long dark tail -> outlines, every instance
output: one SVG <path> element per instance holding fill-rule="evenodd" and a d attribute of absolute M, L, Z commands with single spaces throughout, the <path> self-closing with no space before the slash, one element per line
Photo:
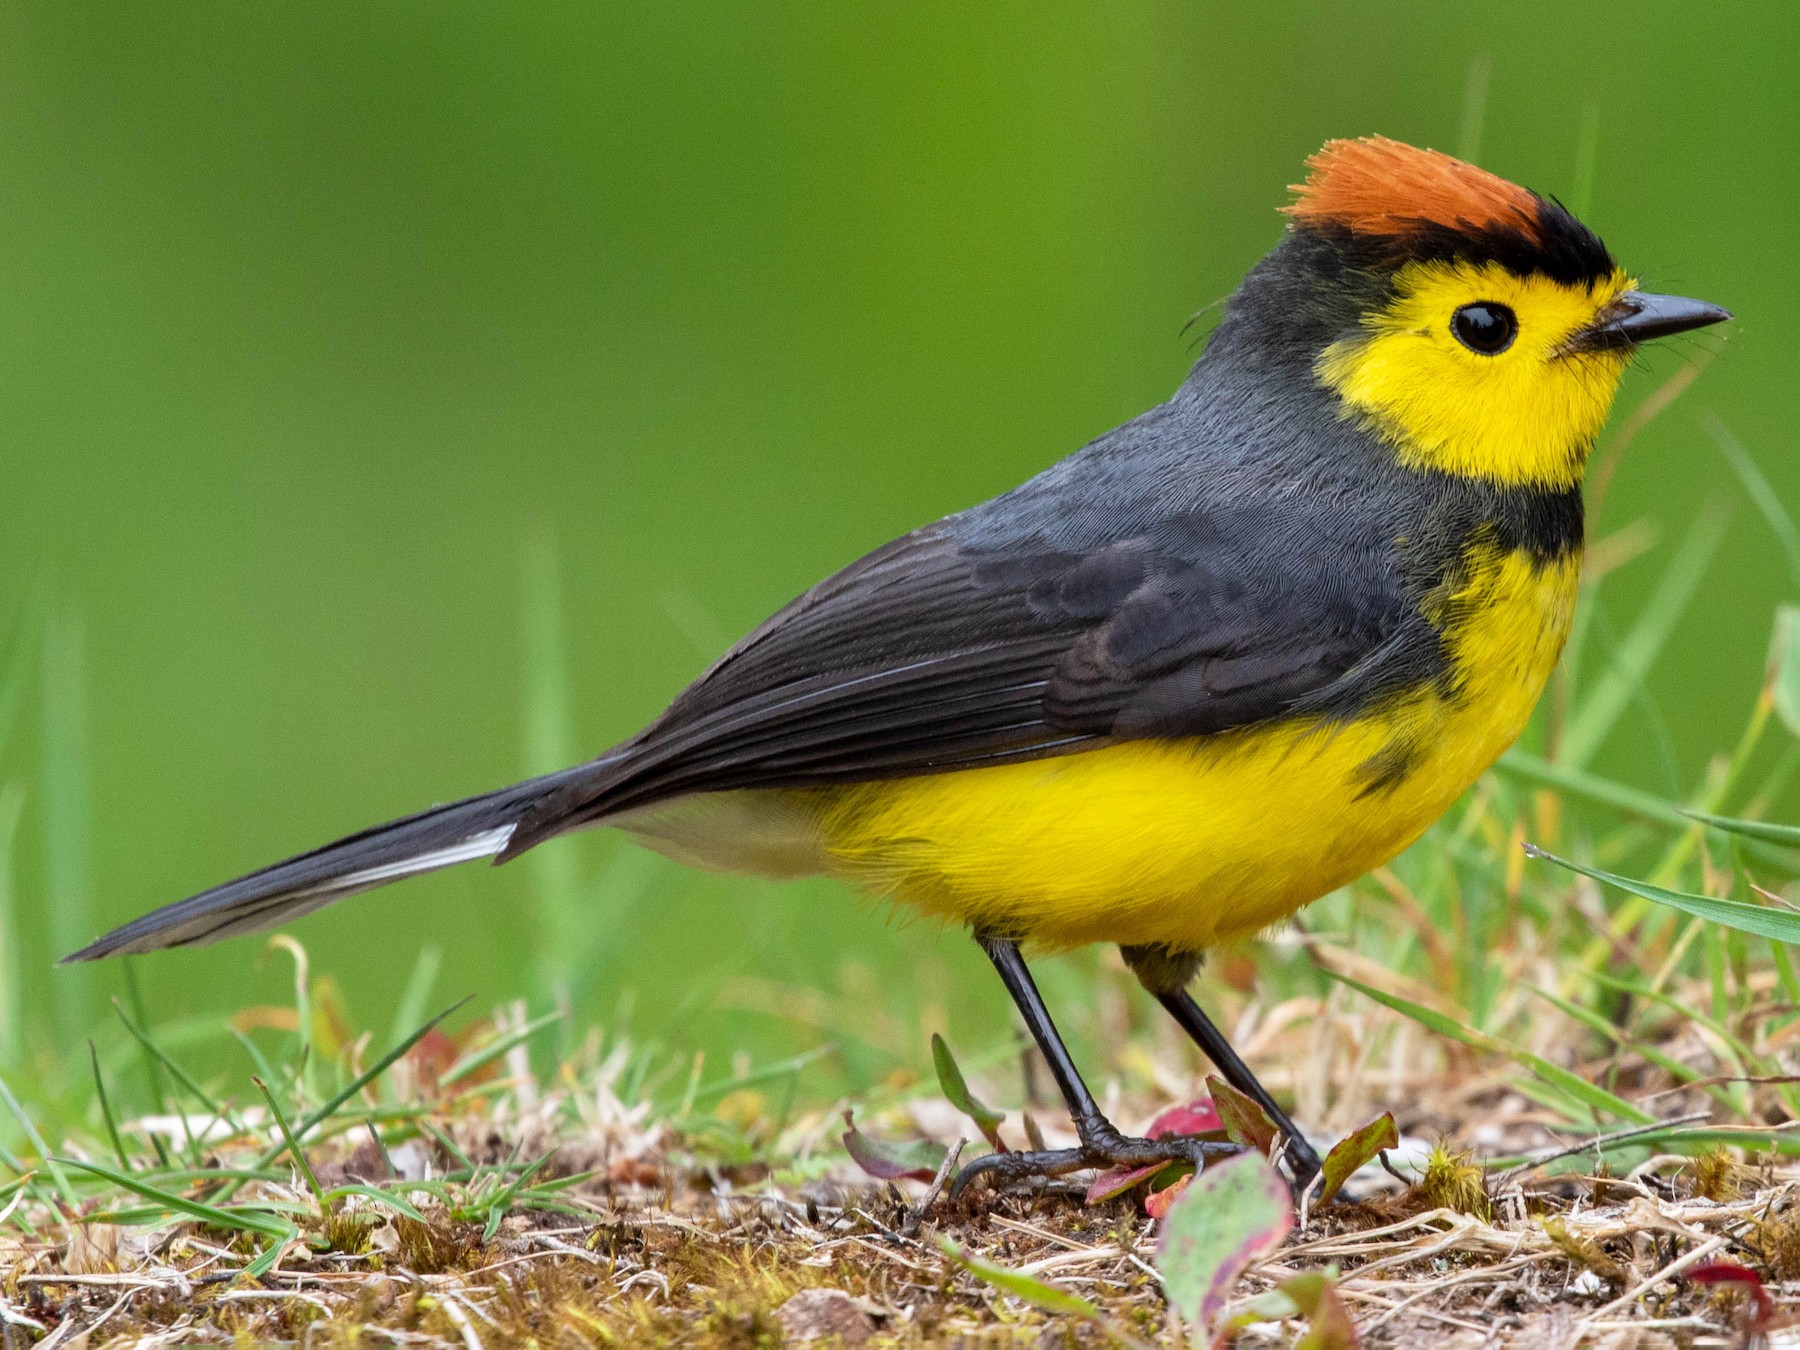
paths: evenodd
<path fill-rule="evenodd" d="M 595 772 L 591 763 L 380 825 L 166 906 L 117 929 L 63 959 L 65 963 L 207 943 L 230 936 L 270 929 L 355 893 L 406 877 L 501 853 L 519 821 L 548 794 L 574 777 Z"/>

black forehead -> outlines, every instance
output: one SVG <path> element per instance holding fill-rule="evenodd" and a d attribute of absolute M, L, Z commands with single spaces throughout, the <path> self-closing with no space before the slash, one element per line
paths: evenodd
<path fill-rule="evenodd" d="M 1410 262 L 1433 261 L 1497 264 L 1520 276 L 1542 275 L 1566 285 L 1585 285 L 1606 281 L 1618 268 L 1602 240 L 1554 199 L 1534 195 L 1536 220 L 1514 220 L 1452 226 L 1425 219 L 1399 221 L 1405 228 L 1393 233 L 1358 232 L 1329 222 L 1298 227 L 1321 235 L 1354 269 L 1372 272 L 1389 271 Z"/>

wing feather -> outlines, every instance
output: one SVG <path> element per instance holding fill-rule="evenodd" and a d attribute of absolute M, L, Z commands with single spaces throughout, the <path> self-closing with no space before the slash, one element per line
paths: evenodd
<path fill-rule="evenodd" d="M 1333 587 L 1321 553 L 1214 521 L 1162 522 L 1155 534 L 1113 541 L 1087 552 L 1010 541 L 1003 549 L 971 544 L 952 519 L 888 544 L 799 598 L 733 648 L 636 739 L 537 803 L 515 831 L 503 860 L 558 832 L 674 796 L 740 788 L 801 786 L 907 775 L 1063 753 L 1119 738 L 1208 734 L 1314 707 L 1354 671 L 1360 694 L 1380 685 L 1370 654 L 1394 651 L 1416 609 L 1397 598 L 1385 605 L 1366 568 L 1351 587 Z"/>

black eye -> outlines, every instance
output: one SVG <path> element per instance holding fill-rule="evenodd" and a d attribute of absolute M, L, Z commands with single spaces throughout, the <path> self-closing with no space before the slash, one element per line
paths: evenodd
<path fill-rule="evenodd" d="M 1494 356 L 1507 349 L 1515 339 L 1518 329 L 1517 319 L 1511 308 L 1496 302 L 1476 302 L 1457 309 L 1451 319 L 1452 332 L 1463 345 L 1479 354 Z"/>

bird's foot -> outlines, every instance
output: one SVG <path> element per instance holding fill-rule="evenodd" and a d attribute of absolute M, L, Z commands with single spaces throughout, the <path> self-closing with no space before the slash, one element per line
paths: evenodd
<path fill-rule="evenodd" d="M 988 1153 L 961 1168 L 951 1187 L 952 1198 L 962 1195 L 971 1184 L 985 1176 L 996 1189 L 1030 1178 L 1058 1176 L 1086 1169 L 1129 1169 L 1168 1163 L 1189 1163 L 1199 1171 L 1210 1161 L 1242 1153 L 1242 1147 L 1233 1143 L 1182 1136 L 1148 1139 L 1125 1136 L 1103 1121 L 1081 1131 L 1083 1142 L 1078 1148 L 1024 1152 Z"/>

